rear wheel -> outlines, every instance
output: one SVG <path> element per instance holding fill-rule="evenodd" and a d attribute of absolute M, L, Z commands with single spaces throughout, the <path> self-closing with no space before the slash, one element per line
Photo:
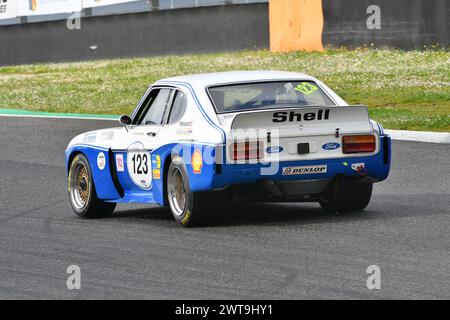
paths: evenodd
<path fill-rule="evenodd" d="M 365 209 L 369 203 L 371 198 L 373 183 L 367 183 L 357 182 L 356 180 L 345 178 L 338 178 L 321 194 L 319 202 L 322 208 L 329 213 L 357 211 L 361 211 Z"/>
<path fill-rule="evenodd" d="M 169 205 L 173 216 L 177 222 L 184 226 L 189 227 L 204 225 L 208 222 L 208 210 L 211 210 L 211 199 L 210 194 L 206 193 L 191 192 L 186 168 L 181 158 L 175 158 L 169 166 L 168 171 L 166 176 L 167 194 Z"/>
<path fill-rule="evenodd" d="M 96 193 L 91 170 L 88 160 L 83 154 L 79 154 L 74 157 L 71 163 L 69 171 L 68 184 L 68 190 L 71 207 L 78 216 L 85 218 L 92 218 L 107 217 L 114 211 L 116 204 L 104 202 L 98 199 Z"/>

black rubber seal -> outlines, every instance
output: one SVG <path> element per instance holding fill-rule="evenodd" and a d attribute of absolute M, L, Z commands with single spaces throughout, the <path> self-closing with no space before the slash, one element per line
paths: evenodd
<path fill-rule="evenodd" d="M 389 162 L 389 141 L 388 137 L 384 137 L 383 140 L 383 161 L 384 165 L 387 165 Z"/>
<path fill-rule="evenodd" d="M 109 164 L 110 172 L 112 179 L 114 185 L 121 198 L 124 196 L 124 191 L 119 181 L 117 174 L 116 166 L 115 165 L 114 156 L 113 152 L 111 148 L 110 147 L 108 152 L 109 160 Z"/>

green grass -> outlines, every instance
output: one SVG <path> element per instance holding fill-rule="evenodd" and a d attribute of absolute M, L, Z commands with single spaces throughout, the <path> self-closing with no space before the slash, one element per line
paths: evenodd
<path fill-rule="evenodd" d="M 194 73 L 235 70 L 256 70 L 265 69 L 303 72 L 319 78 L 326 83 L 349 103 L 368 105 L 372 118 L 380 121 L 386 128 L 397 129 L 440 131 L 450 131 L 450 51 L 440 50 L 413 51 L 360 49 L 354 50 L 338 49 L 319 53 L 298 52 L 283 54 L 276 54 L 265 51 L 246 51 L 229 53 L 106 60 L 86 62 L 51 64 L 43 64 L 0 67 L 0 108 L 12 108 L 51 112 L 67 112 L 97 114 L 113 114 L 130 113 L 149 84 L 163 77 Z"/>

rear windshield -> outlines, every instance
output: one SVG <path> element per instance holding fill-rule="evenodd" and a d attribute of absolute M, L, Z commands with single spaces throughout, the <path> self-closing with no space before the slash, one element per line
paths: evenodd
<path fill-rule="evenodd" d="M 278 82 L 265 82 L 238 84 L 209 87 L 208 91 L 218 113 L 236 112 L 237 111 L 263 109 L 289 107 L 320 106 L 331 105 L 335 105 L 332 101 L 316 83 L 312 81 L 282 81 Z"/>

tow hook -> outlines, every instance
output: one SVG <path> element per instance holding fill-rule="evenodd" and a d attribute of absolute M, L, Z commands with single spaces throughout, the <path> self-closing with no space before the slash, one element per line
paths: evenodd
<path fill-rule="evenodd" d="M 353 163 L 351 167 L 359 176 L 366 176 L 368 171 L 364 163 Z"/>
<path fill-rule="evenodd" d="M 363 166 L 359 166 L 356 171 L 357 171 L 357 173 L 361 176 L 365 176 L 367 173 L 367 169 Z"/>

